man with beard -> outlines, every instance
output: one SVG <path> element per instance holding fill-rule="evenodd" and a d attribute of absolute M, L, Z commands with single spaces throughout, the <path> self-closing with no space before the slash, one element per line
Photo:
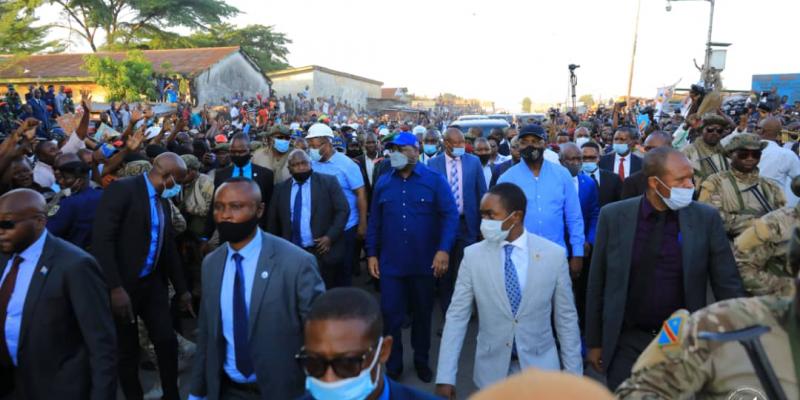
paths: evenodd
<path fill-rule="evenodd" d="M 565 235 L 572 247 L 572 256 L 569 262 L 572 277 L 579 276 L 583 266 L 585 234 L 580 202 L 572 177 L 567 170 L 559 165 L 545 160 L 544 153 L 546 147 L 547 135 L 540 125 L 527 125 L 520 129 L 518 140 L 522 162 L 508 169 L 498 180 L 498 184 L 506 182 L 513 183 L 524 190 L 527 200 L 525 219 L 525 226 L 528 231 L 543 237 L 566 248 Z"/>
<path fill-rule="evenodd" d="M 264 146 L 255 151 L 252 160 L 253 164 L 272 170 L 274 177 L 273 184 L 278 184 L 285 181 L 291 177 L 287 161 L 289 152 L 291 149 L 290 143 L 291 133 L 287 126 L 277 125 L 270 129 L 269 133 L 265 138 Z"/>
<path fill-rule="evenodd" d="M 702 136 L 698 138 L 681 150 L 689 160 L 693 168 L 696 184 L 699 184 L 710 175 L 729 169 L 729 162 L 725 155 L 722 145 L 719 143 L 729 123 L 727 119 L 715 114 L 708 114 L 702 118 Z"/>
<path fill-rule="evenodd" d="M 304 393 L 304 374 L 294 358 L 303 343 L 303 324 L 314 299 L 324 291 L 324 284 L 318 273 L 314 257 L 286 241 L 261 231 L 257 226 L 265 211 L 260 189 L 254 181 L 243 177 L 235 177 L 222 184 L 214 195 L 213 216 L 224 244 L 206 257 L 202 267 L 202 298 L 198 323 L 197 345 L 189 399 L 294 399 Z"/>

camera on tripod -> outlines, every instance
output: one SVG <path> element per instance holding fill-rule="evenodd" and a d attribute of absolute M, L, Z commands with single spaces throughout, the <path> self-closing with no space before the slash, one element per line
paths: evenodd
<path fill-rule="evenodd" d="M 580 68 L 580 65 L 573 64 L 569 64 L 568 67 L 570 71 L 574 71 L 575 69 Z"/>

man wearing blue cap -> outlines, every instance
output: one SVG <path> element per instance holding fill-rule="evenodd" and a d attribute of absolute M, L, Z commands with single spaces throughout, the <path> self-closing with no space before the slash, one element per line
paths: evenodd
<path fill-rule="evenodd" d="M 547 134 L 540 125 L 531 124 L 521 128 L 518 135 L 518 145 L 522 161 L 509 169 L 498 179 L 497 184 L 506 182 L 513 183 L 524 190 L 527 200 L 525 219 L 525 228 L 529 232 L 549 240 L 566 248 L 565 233 L 568 235 L 573 251 L 569 264 L 573 278 L 577 278 L 582 270 L 584 250 L 584 226 L 579 198 L 570 173 L 567 169 L 558 164 L 544 160 L 544 153 L 547 143 Z"/>
<path fill-rule="evenodd" d="M 419 151 L 416 137 L 412 133 L 404 132 L 397 135 L 392 142 L 396 147 L 390 154 L 392 171 L 381 176 L 375 185 L 366 239 L 369 274 L 380 280 L 382 313 L 385 321 L 384 334 L 394 337 L 391 355 L 386 364 L 387 375 L 396 380 L 401 376 L 403 367 L 402 326 L 408 304 L 412 307 L 412 346 L 414 350 L 414 364 L 419 378 L 425 382 L 430 382 L 434 376 L 428 364 L 431 332 L 431 312 L 433 307 L 434 277 L 440 277 L 448 270 L 449 254 L 455 240 L 458 223 L 458 212 L 455 201 L 448 184 L 442 176 L 418 162 Z"/>

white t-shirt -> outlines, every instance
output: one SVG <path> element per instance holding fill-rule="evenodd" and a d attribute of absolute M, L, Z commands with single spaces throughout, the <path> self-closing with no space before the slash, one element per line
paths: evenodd
<path fill-rule="evenodd" d="M 69 135 L 67 140 L 65 144 L 61 147 L 60 151 L 63 153 L 77 153 L 81 149 L 87 148 L 83 140 L 81 140 L 77 134 L 73 132 L 73 133 Z"/>

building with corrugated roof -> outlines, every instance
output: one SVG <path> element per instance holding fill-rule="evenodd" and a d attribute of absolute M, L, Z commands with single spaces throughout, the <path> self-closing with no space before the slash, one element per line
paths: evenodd
<path fill-rule="evenodd" d="M 332 96 L 335 103 L 345 103 L 355 109 L 366 108 L 368 98 L 380 98 L 383 82 L 315 65 L 305 66 L 306 67 L 292 68 L 268 73 L 276 95 L 280 97 L 290 95 L 295 99 L 299 94 L 306 95 L 313 99 L 322 98 L 329 100 Z"/>

